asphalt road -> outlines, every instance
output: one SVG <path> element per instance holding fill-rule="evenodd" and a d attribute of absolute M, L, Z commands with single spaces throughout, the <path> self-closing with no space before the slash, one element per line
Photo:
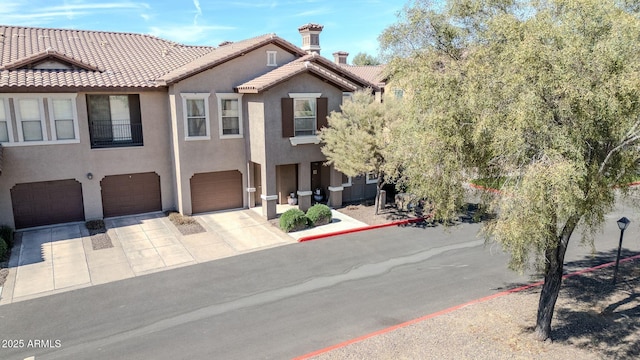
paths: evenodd
<path fill-rule="evenodd" d="M 479 225 L 465 224 L 446 231 L 441 228 L 387 228 L 281 247 L 32 300 L 0 306 L 0 359 L 24 359 L 34 355 L 36 359 L 285 359 L 294 357 L 512 287 L 532 280 L 506 270 L 507 257 L 495 246 L 486 247 L 476 235 Z M 600 237 L 597 250 L 606 255 L 596 259 L 589 257 L 589 248 L 578 248 L 579 238 L 572 240 L 572 249 L 568 252 L 569 270 L 613 259 L 619 232 L 615 224 L 618 214 L 614 213 L 608 217 L 606 230 Z M 639 220 L 625 235 L 626 254 L 640 252 Z"/>

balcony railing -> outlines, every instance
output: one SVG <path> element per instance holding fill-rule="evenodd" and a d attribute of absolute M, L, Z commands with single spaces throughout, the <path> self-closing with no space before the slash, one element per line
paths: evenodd
<path fill-rule="evenodd" d="M 118 147 L 131 146 L 143 146 L 142 124 L 118 123 L 115 121 L 93 121 L 90 123 L 91 141 L 91 147 L 94 148 Z"/>

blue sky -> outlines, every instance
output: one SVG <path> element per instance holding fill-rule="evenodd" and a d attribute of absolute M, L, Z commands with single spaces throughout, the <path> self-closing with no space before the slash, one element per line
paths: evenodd
<path fill-rule="evenodd" d="M 350 53 L 349 62 L 359 51 L 378 56 L 378 35 L 387 27 L 397 21 L 396 15 L 408 0 L 182 0 L 103 0 L 0 0 L 0 24 L 41 27 L 144 33 L 186 44 L 216 46 L 224 40 L 236 41 L 268 33 L 273 33 L 299 46 L 302 42 L 296 28 L 307 23 L 318 23 L 325 26 L 320 36 L 321 54 L 332 60 L 332 52 L 345 51 Z"/>

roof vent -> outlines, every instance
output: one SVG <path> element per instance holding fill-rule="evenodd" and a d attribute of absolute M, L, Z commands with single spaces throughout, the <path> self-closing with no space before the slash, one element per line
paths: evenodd
<path fill-rule="evenodd" d="M 222 42 L 217 46 L 220 47 L 234 43 L 231 41 L 224 41 Z"/>

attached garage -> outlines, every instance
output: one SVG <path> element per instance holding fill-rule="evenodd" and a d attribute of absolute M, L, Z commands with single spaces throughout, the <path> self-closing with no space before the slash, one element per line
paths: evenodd
<path fill-rule="evenodd" d="M 80 221 L 85 221 L 82 188 L 81 184 L 72 178 L 66 180 L 62 180 L 16 184 L 10 191 L 12 203 L 15 226 L 17 228 L 23 228 L 61 223 Z"/>
<path fill-rule="evenodd" d="M 158 211 L 162 210 L 160 182 L 160 176 L 154 172 L 147 173 L 138 173 L 106 176 L 100 181 L 104 217 L 110 217 L 137 214 Z"/>
<path fill-rule="evenodd" d="M 242 174 L 236 170 L 234 171 L 226 171 L 194 174 L 190 179 L 191 193 L 192 212 L 197 213 L 230 209 L 239 208 L 243 207 Z"/>

